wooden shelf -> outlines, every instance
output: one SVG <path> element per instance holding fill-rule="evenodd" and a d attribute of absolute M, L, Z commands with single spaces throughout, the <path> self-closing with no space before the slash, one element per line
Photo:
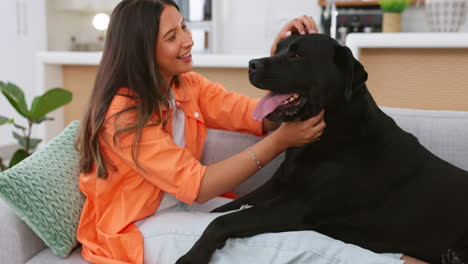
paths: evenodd
<path fill-rule="evenodd" d="M 340 7 L 344 7 L 363 6 L 377 6 L 379 5 L 377 0 L 355 0 L 353 1 L 336 1 L 336 6 Z M 415 4 L 419 2 L 420 4 L 424 4 L 424 0 L 410 0 L 411 5 Z M 319 5 L 323 7 L 324 6 L 326 6 L 327 2 L 327 0 L 318 0 Z"/>

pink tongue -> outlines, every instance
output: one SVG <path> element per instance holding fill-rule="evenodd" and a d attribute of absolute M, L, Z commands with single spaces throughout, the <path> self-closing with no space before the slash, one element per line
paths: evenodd
<path fill-rule="evenodd" d="M 269 94 L 262 98 L 257 105 L 252 114 L 254 120 L 261 121 L 269 114 L 272 112 L 281 104 L 287 99 L 293 95 L 291 94 L 275 94 L 269 93 Z"/>

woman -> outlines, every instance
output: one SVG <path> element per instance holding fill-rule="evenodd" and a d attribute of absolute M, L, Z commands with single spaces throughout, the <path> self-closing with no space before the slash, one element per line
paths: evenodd
<path fill-rule="evenodd" d="M 218 196 L 230 190 L 253 174 L 287 148 L 312 142 L 320 136 L 325 125 L 322 113 L 305 121 L 276 124 L 270 121 L 258 122 L 250 118 L 257 100 L 233 93 L 228 93 L 220 86 L 191 71 L 191 49 L 194 43 L 176 4 L 172 0 L 122 0 L 112 14 L 102 59 L 93 91 L 81 129 L 77 145 L 80 152 L 80 188 L 86 197 L 78 230 L 78 240 L 83 244 L 83 257 L 93 263 L 173 263 L 191 247 L 208 223 L 218 215 L 203 213 L 230 200 Z M 247 255 L 253 258 L 252 263 L 279 261 L 283 263 L 300 258 L 309 263 L 328 263 L 340 259 L 363 263 L 402 263 L 398 258 L 375 254 L 369 251 L 343 243 L 310 231 L 263 235 L 243 240 L 221 257 L 222 263 L 244 263 Z M 209 166 L 202 166 L 199 161 L 207 127 L 251 133 L 260 136 L 265 135 L 268 130 L 276 130 L 259 142 L 239 154 Z M 314 20 L 304 16 L 288 23 L 275 39 L 271 53 L 275 51 L 276 43 L 296 31 L 302 34 L 317 32 Z M 290 239 L 301 245 L 293 249 L 281 243 Z M 261 247 L 245 244 L 260 239 Z M 278 257 L 279 252 L 283 252 L 283 257 Z"/>

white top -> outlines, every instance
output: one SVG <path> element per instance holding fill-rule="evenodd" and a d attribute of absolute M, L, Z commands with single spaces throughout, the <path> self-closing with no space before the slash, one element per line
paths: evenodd
<path fill-rule="evenodd" d="M 171 91 L 171 103 L 173 110 L 174 108 L 173 117 L 173 125 L 172 134 L 174 143 L 178 145 L 180 147 L 185 147 L 185 115 L 183 111 L 183 110 L 178 107 L 178 103 L 175 100 L 172 90 Z"/>
<path fill-rule="evenodd" d="M 183 148 L 185 147 L 185 116 L 183 110 L 178 107 L 178 103 L 175 101 L 175 97 L 171 88 L 171 99 L 170 103 L 173 110 L 173 130 L 172 128 L 173 133 L 172 137 L 175 144 Z M 163 198 L 157 210 L 157 212 L 177 205 L 179 202 L 172 194 L 165 193 Z"/>
<path fill-rule="evenodd" d="M 173 110 L 174 108 L 173 117 L 173 139 L 174 143 L 180 147 L 185 147 L 185 116 L 183 110 L 178 107 L 171 89 L 171 99 L 170 103 Z M 164 195 L 158 208 L 154 214 L 163 210 L 177 206 L 181 202 L 177 200 L 174 196 L 168 193 L 164 193 Z M 146 221 L 151 215 L 140 220 L 133 223 L 138 227 Z"/>

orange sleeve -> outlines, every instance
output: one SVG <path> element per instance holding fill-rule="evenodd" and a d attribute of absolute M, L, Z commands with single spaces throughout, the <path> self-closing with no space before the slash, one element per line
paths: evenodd
<path fill-rule="evenodd" d="M 111 153 L 119 158 L 113 159 L 125 163 L 132 168 L 137 171 L 138 175 L 142 177 L 162 190 L 173 195 L 179 200 L 188 204 L 192 204 L 195 200 L 199 192 L 200 185 L 206 169 L 187 149 L 176 146 L 168 132 L 163 129 L 161 125 L 155 126 L 148 126 L 143 129 L 140 144 L 138 158 L 139 168 L 134 162 L 132 156 L 132 145 L 135 135 L 123 133 L 117 136 L 115 144 L 113 142 L 113 137 L 116 125 L 116 118 L 112 117 L 107 119 L 105 126 L 100 138 Z M 130 114 L 123 114 L 117 119 L 119 124 L 123 119 L 123 122 L 136 119 Z M 109 110 L 110 113 L 123 109 L 121 105 L 113 102 Z M 114 166 L 119 167 L 118 162 L 115 162 Z"/>
<path fill-rule="evenodd" d="M 198 103 L 207 127 L 217 129 L 227 130 L 253 134 L 257 136 L 262 136 L 266 135 L 263 131 L 262 122 L 257 121 L 252 118 L 252 113 L 259 100 L 243 95 L 232 92 L 227 92 L 224 87 L 217 83 L 212 82 L 200 75 L 192 72 L 193 76 L 200 88 L 198 99 Z"/>

